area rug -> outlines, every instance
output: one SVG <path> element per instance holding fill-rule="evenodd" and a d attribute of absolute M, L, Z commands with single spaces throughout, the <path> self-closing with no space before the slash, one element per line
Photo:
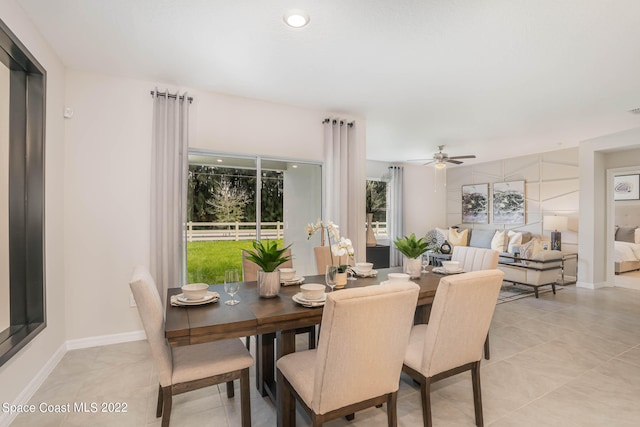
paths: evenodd
<path fill-rule="evenodd" d="M 498 299 L 497 304 L 513 301 L 519 299 L 530 297 L 534 297 L 535 295 L 533 287 L 508 283 L 503 283 Z M 551 286 L 546 286 L 538 290 L 539 295 L 545 293 L 552 292 Z M 559 285 L 556 285 L 556 291 L 563 289 L 563 286 Z"/>

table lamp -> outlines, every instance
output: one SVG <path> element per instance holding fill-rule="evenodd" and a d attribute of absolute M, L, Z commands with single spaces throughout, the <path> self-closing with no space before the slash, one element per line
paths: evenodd
<path fill-rule="evenodd" d="M 543 230 L 551 230 L 551 250 L 561 250 L 561 231 L 568 230 L 568 217 L 564 216 L 552 216 L 543 216 Z"/>

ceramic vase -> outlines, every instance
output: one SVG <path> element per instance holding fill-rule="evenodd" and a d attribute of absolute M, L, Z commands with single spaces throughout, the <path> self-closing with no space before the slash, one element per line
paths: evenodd
<path fill-rule="evenodd" d="M 257 273 L 257 281 L 258 293 L 260 297 L 267 298 L 271 298 L 277 296 L 280 290 L 280 271 L 278 270 L 271 272 L 265 272 L 260 268 Z"/>
<path fill-rule="evenodd" d="M 404 270 L 405 273 L 410 275 L 411 279 L 419 278 L 421 274 L 422 264 L 421 257 L 415 258 L 409 258 L 405 257 Z"/>
<path fill-rule="evenodd" d="M 346 273 L 337 273 L 335 277 L 336 284 L 335 289 L 340 289 L 345 287 L 347 283 L 347 277 L 348 273 L 344 272 Z"/>
<path fill-rule="evenodd" d="M 377 245 L 377 241 L 375 235 L 373 227 L 373 213 L 367 213 L 367 221 L 366 242 L 366 246 L 369 247 L 373 247 Z"/>

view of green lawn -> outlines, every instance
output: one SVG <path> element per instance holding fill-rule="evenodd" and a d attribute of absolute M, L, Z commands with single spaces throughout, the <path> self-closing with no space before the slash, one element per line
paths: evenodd
<path fill-rule="evenodd" d="M 241 254 L 243 249 L 252 250 L 252 241 L 246 241 L 211 241 L 187 242 L 188 283 L 206 283 L 211 284 L 224 282 L 225 271 L 229 269 L 237 269 L 242 276 L 242 258 Z M 283 246 L 283 240 L 277 240 L 279 246 Z"/>

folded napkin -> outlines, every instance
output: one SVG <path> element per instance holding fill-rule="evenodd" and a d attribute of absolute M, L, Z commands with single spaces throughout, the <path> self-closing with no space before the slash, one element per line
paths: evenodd
<path fill-rule="evenodd" d="M 204 304 L 211 303 L 219 301 L 220 297 L 219 293 L 209 291 L 208 294 L 212 296 L 212 298 L 201 302 L 188 302 L 186 303 L 178 299 L 178 295 L 174 295 L 170 297 L 170 302 L 172 306 L 178 306 L 185 307 Z"/>

